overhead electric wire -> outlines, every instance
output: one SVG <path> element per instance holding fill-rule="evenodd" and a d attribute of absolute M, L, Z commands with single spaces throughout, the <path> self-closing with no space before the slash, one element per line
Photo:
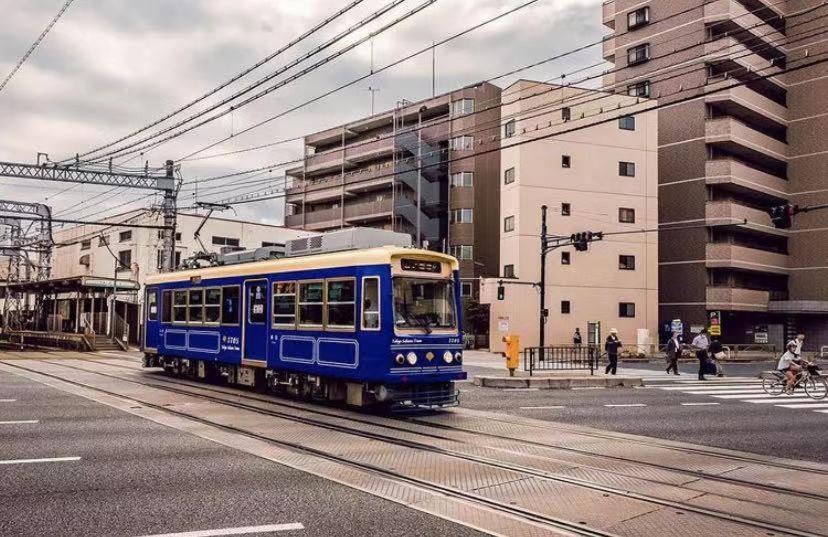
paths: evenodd
<path fill-rule="evenodd" d="M 651 111 L 675 106 L 703 98 L 709 95 L 718 93 L 727 89 L 731 89 L 792 72 L 822 64 L 828 62 L 828 57 L 813 61 L 814 57 L 825 56 L 828 52 L 824 52 L 803 58 L 803 60 L 813 60 L 805 64 L 794 67 L 787 67 L 778 73 L 757 76 L 749 80 L 740 81 L 725 88 L 718 88 L 711 91 L 689 96 L 666 103 L 658 104 L 642 110 L 626 112 L 591 123 L 566 129 L 530 139 L 516 141 L 505 147 L 501 146 L 491 149 L 475 152 L 469 155 L 461 156 L 434 164 L 422 165 L 407 171 L 417 171 L 461 161 L 510 148 L 552 138 L 615 121 L 624 116 L 634 116 Z M 284 191 L 248 200 L 223 200 L 222 204 L 235 205 L 264 201 L 284 197 L 287 193 Z M 391 173 L 374 176 L 363 181 L 374 181 L 386 177 L 393 177 L 397 173 Z M 705 84 L 681 90 L 674 94 L 678 94 L 702 88 L 710 84 L 706 82 Z M 641 102 L 629 105 L 630 107 L 641 106 Z M 622 107 L 618 107 L 612 111 L 619 111 Z M 609 112 L 600 112 L 604 115 Z M 554 126 L 563 124 L 559 123 Z"/>
<path fill-rule="evenodd" d="M 407 0 L 392 0 L 390 3 L 316 48 L 294 60 L 244 89 L 189 117 L 139 140 L 90 158 L 86 161 L 93 162 L 110 157 L 121 157 L 149 149 L 156 143 L 160 143 L 173 139 L 227 115 L 318 69 L 415 15 L 439 0 L 426 0 L 413 9 L 348 45 L 303 69 L 245 99 L 219 112 L 147 146 L 139 147 L 141 144 L 162 136 L 188 124 L 234 101 L 337 43 L 379 18 Z"/>
<path fill-rule="evenodd" d="M 205 100 L 249 74 L 300 43 L 354 8 L 365 0 L 354 0 L 347 5 L 318 23 L 300 35 L 254 64 L 248 67 L 204 94 L 149 124 L 114 141 L 79 155 L 79 157 L 84 157 L 108 148 L 148 130 Z"/>
<path fill-rule="evenodd" d="M 27 60 L 45 38 L 46 36 L 58 21 L 67 10 L 74 0 L 67 0 L 58 12 L 52 19 L 46 27 L 11 71 L 1 83 L 0 81 L 0 93 L 20 69 Z"/>
<path fill-rule="evenodd" d="M 303 158 L 295 160 L 272 164 L 258 168 L 241 172 L 237 172 L 200 180 L 199 183 L 207 182 L 258 171 L 279 166 L 302 162 Z M 521 100 L 534 98 L 552 91 L 557 91 L 560 87 L 553 87 L 543 91 L 526 95 L 512 101 L 503 103 L 483 110 L 477 109 L 472 114 L 481 113 L 496 108 L 512 104 Z M 692 63 L 700 61 L 704 62 L 713 61 L 724 58 L 727 59 L 729 52 L 719 57 L 713 57 L 707 56 L 700 58 L 694 58 L 682 66 L 672 65 L 665 68 L 661 68 L 656 70 L 671 69 L 680 69 L 688 67 L 692 67 Z M 420 127 L 410 129 L 411 132 L 415 132 L 420 129 L 431 128 L 442 123 L 451 121 L 455 118 L 450 118 L 427 124 Z M 651 60 L 656 60 L 694 48 L 698 46 L 696 43 L 683 49 L 677 49 L 670 53 L 660 56 L 651 58 Z M 515 118 L 524 114 L 555 105 L 557 103 L 548 103 L 541 106 L 528 110 L 524 110 L 513 115 Z M 626 66 L 609 71 L 605 71 L 600 74 L 585 78 L 579 82 L 587 81 L 597 76 L 601 76 L 626 69 Z M 469 131 L 466 129 L 459 130 L 452 134 L 460 135 L 473 133 L 479 131 L 490 130 L 490 128 L 484 126 L 476 131 Z M 358 148 L 362 144 L 376 143 L 377 139 L 371 139 L 356 144 L 352 144 L 349 149 Z M 641 78 L 641 79 L 653 76 L 654 72 L 650 71 L 624 82 L 624 83 Z M 320 155 L 341 153 L 342 149 L 334 149 L 318 154 Z M 673 73 L 667 79 L 685 75 L 690 73 Z M 775 43 L 770 43 L 764 42 L 764 48 L 771 47 L 776 47 Z M 756 53 L 758 46 L 753 49 L 744 54 L 749 55 Z M 501 122 L 509 117 L 505 116 L 504 117 L 487 123 Z M 392 137 L 395 135 L 386 135 L 379 137 L 379 139 Z M 536 83 L 532 86 L 545 85 L 547 83 Z M 737 43 L 729 47 L 736 46 L 742 46 L 742 43 Z M 604 98 L 608 96 L 603 96 L 591 100 L 598 100 Z M 481 123 L 476 123 L 474 127 L 480 127 Z M 580 98 L 584 95 L 578 95 L 573 98 Z M 227 184 L 237 184 L 240 182 L 231 182 Z M 618 84 L 610 84 L 609 87 L 613 87 Z M 758 37 L 755 37 L 756 40 L 762 40 Z M 698 70 L 698 67 L 692 70 Z M 703 66 L 700 68 L 707 68 Z"/>
<path fill-rule="evenodd" d="M 513 13 L 534 3 L 528 2 L 479 23 L 398 59 L 380 68 L 374 70 L 370 73 L 359 77 L 306 101 L 250 126 L 230 136 L 225 137 L 175 160 L 181 162 L 234 138 L 235 138 L 300 109 L 394 67 L 463 36 Z M 603 43 L 604 39 L 584 45 L 534 64 L 533 67 L 585 50 Z M 697 10 L 705 5 L 714 3 L 720 0 L 706 0 L 702 5 L 683 10 L 653 23 L 653 27 L 663 21 Z M 621 33 L 614 36 L 624 35 Z M 502 75 L 498 78 L 509 75 Z"/>

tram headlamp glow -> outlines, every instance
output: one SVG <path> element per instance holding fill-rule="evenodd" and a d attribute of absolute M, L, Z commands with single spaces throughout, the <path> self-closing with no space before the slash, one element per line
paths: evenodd
<path fill-rule="evenodd" d="M 463 362 L 462 361 L 462 353 L 460 352 L 456 352 L 455 355 L 455 361 L 459 363 Z"/>
<path fill-rule="evenodd" d="M 400 353 L 401 354 L 397 354 L 395 358 L 395 362 L 399 365 L 403 365 L 405 359 L 404 355 Z"/>
<path fill-rule="evenodd" d="M 454 357 L 450 351 L 445 351 L 443 355 L 443 359 L 446 363 L 451 364 L 454 359 Z"/>
<path fill-rule="evenodd" d="M 416 364 L 418 359 L 417 354 L 413 352 L 409 352 L 406 357 L 407 362 L 411 365 L 415 365 Z"/>

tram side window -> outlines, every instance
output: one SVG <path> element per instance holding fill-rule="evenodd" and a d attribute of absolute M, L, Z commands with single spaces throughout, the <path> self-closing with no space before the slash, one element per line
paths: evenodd
<path fill-rule="evenodd" d="M 157 291 L 156 289 L 152 289 L 147 292 L 147 302 L 146 306 L 147 310 L 147 319 L 150 321 L 158 321 L 158 312 Z"/>
<path fill-rule="evenodd" d="M 222 289 L 221 318 L 222 325 L 238 325 L 240 320 L 239 315 L 239 306 L 240 290 L 238 286 L 227 286 Z"/>
<path fill-rule="evenodd" d="M 172 323 L 172 291 L 167 290 L 162 292 L 162 311 L 161 309 L 162 321 L 164 323 Z"/>
<path fill-rule="evenodd" d="M 203 307 L 204 303 L 203 296 L 203 289 L 189 290 L 189 324 L 202 324 L 204 320 L 204 311 Z"/>
<path fill-rule="evenodd" d="M 299 283 L 299 325 L 306 327 L 321 327 L 323 324 L 323 304 L 324 298 L 323 294 L 324 288 L 322 281 L 309 282 Z"/>
<path fill-rule="evenodd" d="M 204 323 L 218 324 L 221 319 L 221 313 L 222 291 L 220 288 L 211 288 L 205 290 Z"/>
<path fill-rule="evenodd" d="M 248 307 L 248 322 L 251 324 L 265 324 L 266 320 L 266 283 L 255 283 L 248 288 L 248 295 L 247 299 Z"/>
<path fill-rule="evenodd" d="M 362 313 L 362 330 L 379 330 L 380 326 L 380 305 L 379 294 L 380 283 L 379 278 L 375 277 L 363 278 L 362 299 L 363 306 Z"/>
<path fill-rule="evenodd" d="M 296 284 L 293 282 L 278 282 L 273 284 L 273 306 L 272 311 L 273 319 L 272 326 L 288 327 L 292 328 L 295 327 L 296 317 Z"/>
<path fill-rule="evenodd" d="M 187 291 L 174 291 L 173 320 L 174 323 L 186 323 L 187 319 Z"/>
<path fill-rule="evenodd" d="M 355 279 L 349 279 L 345 280 L 327 280 L 327 310 L 328 328 L 354 329 L 355 325 Z"/>

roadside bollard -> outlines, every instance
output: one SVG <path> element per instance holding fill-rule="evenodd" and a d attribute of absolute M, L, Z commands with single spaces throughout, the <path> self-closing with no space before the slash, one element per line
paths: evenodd
<path fill-rule="evenodd" d="M 515 335 L 510 335 L 502 338 L 502 340 L 506 345 L 506 351 L 504 355 L 506 359 L 506 366 L 509 371 L 510 376 L 514 376 L 515 371 L 519 365 L 519 336 Z"/>

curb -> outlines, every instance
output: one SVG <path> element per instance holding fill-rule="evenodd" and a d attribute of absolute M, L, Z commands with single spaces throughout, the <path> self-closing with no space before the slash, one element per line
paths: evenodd
<path fill-rule="evenodd" d="M 548 389 L 570 389 L 580 387 L 603 387 L 610 388 L 644 386 L 643 379 L 639 377 L 625 376 L 593 377 L 528 377 L 474 376 L 474 385 L 482 387 L 505 389 L 525 388 Z"/>

